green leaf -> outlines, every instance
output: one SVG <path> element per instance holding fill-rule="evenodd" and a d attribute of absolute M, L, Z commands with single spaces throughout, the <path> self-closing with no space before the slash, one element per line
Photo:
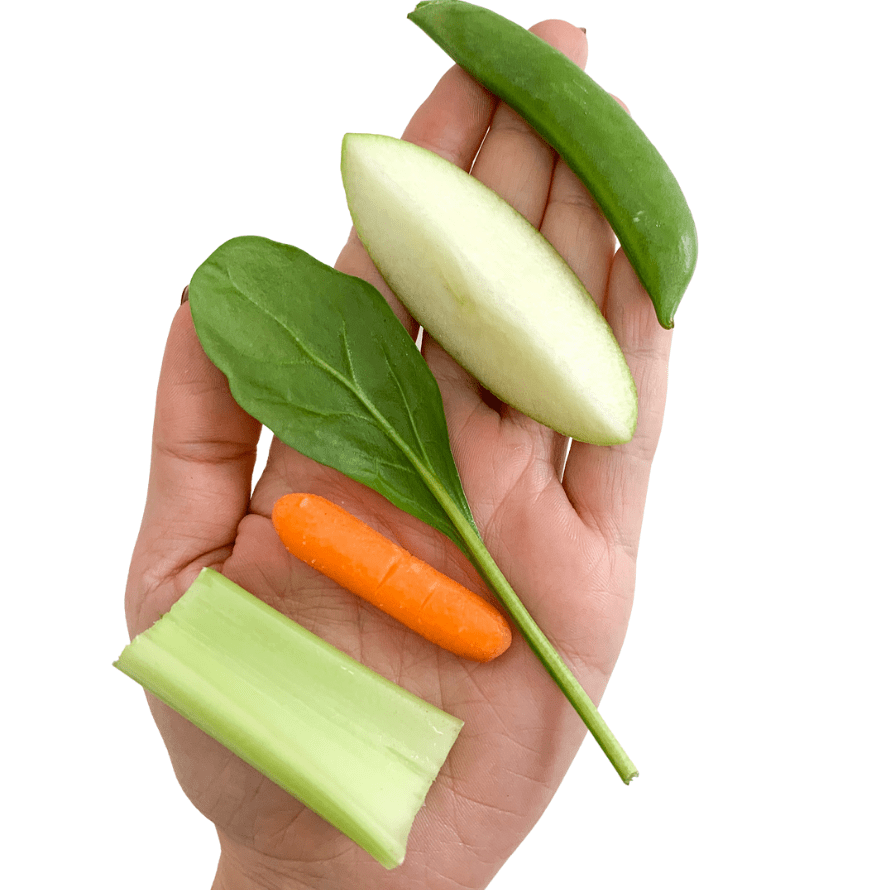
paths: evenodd
<path fill-rule="evenodd" d="M 417 347 L 382 296 L 369 282 L 334 270 L 295 247 L 252 235 L 224 242 L 194 273 L 188 293 L 198 337 L 211 360 L 226 374 L 235 401 L 291 448 L 376 490 L 400 508 L 444 533 L 466 551 L 466 545 L 440 500 L 443 496 L 452 502 L 448 508 L 473 521 L 451 453 L 440 391 Z"/>

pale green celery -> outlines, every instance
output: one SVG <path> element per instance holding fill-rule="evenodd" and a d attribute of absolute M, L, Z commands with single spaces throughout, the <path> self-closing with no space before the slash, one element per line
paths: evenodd
<path fill-rule="evenodd" d="M 115 666 L 327 820 L 389 869 L 403 862 L 411 825 L 460 730 L 463 722 L 427 703 L 350 658 L 210 568 L 204 570 L 171 610 L 124 649 Z"/>

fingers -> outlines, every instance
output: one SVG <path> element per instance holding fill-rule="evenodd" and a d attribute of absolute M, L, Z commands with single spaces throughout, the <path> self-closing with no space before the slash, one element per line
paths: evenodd
<path fill-rule="evenodd" d="M 547 199 L 555 156 L 551 149 L 507 106 L 499 105 L 496 99 L 461 69 L 455 66 L 448 70 L 408 124 L 401 138 L 435 152 L 468 172 L 472 167 L 474 175 L 509 201 L 535 225 L 539 225 Z M 353 229 L 335 265 L 341 271 L 364 278 L 380 290 L 411 334 L 416 334 L 417 326 L 384 282 Z M 563 21 L 546 21 L 531 29 L 582 66 L 586 60 L 587 43 L 584 33 Z"/>
<path fill-rule="evenodd" d="M 653 460 L 661 430 L 667 391 L 668 364 L 672 335 L 659 324 L 651 301 L 622 250 L 615 256 L 606 297 L 605 314 L 621 347 L 637 386 L 640 405 L 638 425 L 633 440 L 621 447 L 618 453 L 625 459 L 648 465 Z"/>
<path fill-rule="evenodd" d="M 668 361 L 672 334 L 659 325 L 650 299 L 623 253 L 619 250 L 613 262 L 606 295 L 604 313 L 626 358 L 637 387 L 639 402 L 639 420 L 633 440 L 623 445 L 603 448 L 575 443 L 569 455 L 564 478 L 564 490 L 584 521 L 598 526 L 601 531 L 633 557 L 637 549 L 650 470 L 661 429 L 667 389 Z"/>
<path fill-rule="evenodd" d="M 617 242 L 611 227 L 592 196 L 563 160 L 559 159 L 553 174 L 547 207 L 539 229 L 563 257 L 591 294 L 599 307 L 603 308 L 609 276 Z M 626 106 L 619 98 L 612 96 L 626 111 Z"/>
<path fill-rule="evenodd" d="M 590 193 L 560 159 L 555 170 L 548 205 L 540 229 L 576 273 L 604 313 L 625 356 L 637 386 L 639 402 L 639 422 L 633 439 L 627 445 L 604 448 L 574 442 L 568 457 L 563 479 L 566 493 L 586 523 L 594 524 L 633 557 L 638 545 L 649 473 L 660 433 L 666 395 L 667 367 L 671 337 L 658 323 L 650 300 L 622 251 L 615 252 L 616 238 Z"/>
<path fill-rule="evenodd" d="M 468 171 L 488 128 L 497 102 L 493 97 L 460 68 L 454 66 L 444 75 L 425 102 L 419 108 L 404 131 L 402 138 L 434 152 Z M 363 278 L 373 284 L 386 298 L 399 318 L 413 336 L 417 334 L 417 325 L 392 293 L 377 270 L 353 229 L 335 265 L 340 271 Z"/>
<path fill-rule="evenodd" d="M 610 270 L 616 247 L 616 239 L 609 224 L 590 193 L 560 158 L 554 171 L 548 204 L 541 225 L 541 232 L 563 257 L 602 310 L 604 303 Z"/>
<path fill-rule="evenodd" d="M 167 341 L 158 388 L 146 506 L 132 562 L 127 594 L 127 616 L 131 634 L 141 631 L 171 605 L 177 594 L 165 583 L 192 564 L 211 565 L 224 559 L 230 551 L 238 525 L 247 510 L 260 425 L 233 401 L 225 376 L 207 359 L 195 332 L 188 303 L 184 303 L 176 314 Z"/>
<path fill-rule="evenodd" d="M 518 114 L 502 102 L 497 108 L 487 135 L 472 170 L 474 176 L 502 197 L 538 228 L 541 224 L 550 189 L 556 154 Z M 558 49 L 583 69 L 587 55 L 587 41 L 583 32 L 565 22 L 553 20 L 541 23 L 531 28 L 532 32 Z"/>
<path fill-rule="evenodd" d="M 598 225 L 591 231 L 583 214 L 565 213 L 583 198 L 577 191 L 586 192 L 558 159 L 552 148 L 510 107 L 502 103 L 497 108 L 472 170 L 474 176 L 506 200 L 553 243 L 573 267 L 592 264 L 587 255 L 606 256 L 598 283 L 604 293 L 609 258 L 614 250 L 614 239 L 588 194 L 587 202 L 593 209 L 591 216 Z M 479 408 L 479 397 L 487 396 L 472 377 L 461 369 L 435 344 L 425 342 L 424 353 L 440 384 L 453 426 L 461 427 L 468 416 Z M 584 32 L 563 21 L 549 20 L 534 26 L 532 32 L 557 48 L 580 67 L 586 64 L 587 42 Z M 561 469 L 564 439 L 516 411 L 491 400 L 491 406 L 505 421 L 525 428 L 537 438 L 544 449 L 552 452 L 552 463 Z"/>

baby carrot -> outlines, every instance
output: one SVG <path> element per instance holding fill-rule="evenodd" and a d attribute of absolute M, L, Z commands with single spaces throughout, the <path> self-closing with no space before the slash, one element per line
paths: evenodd
<path fill-rule="evenodd" d="M 283 496 L 275 503 L 272 514 L 273 525 L 288 551 L 337 583 L 380 609 L 428 640 L 457 655 L 481 662 L 489 661 L 504 652 L 511 643 L 511 630 L 506 620 L 496 608 L 481 597 L 436 570 L 335 504 L 317 495 L 297 493 Z"/>

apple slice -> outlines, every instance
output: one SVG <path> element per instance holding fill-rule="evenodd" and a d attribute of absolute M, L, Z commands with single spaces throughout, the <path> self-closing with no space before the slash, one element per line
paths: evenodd
<path fill-rule="evenodd" d="M 636 427 L 637 399 L 634 382 L 614 335 L 588 292 L 551 244 L 502 198 L 461 169 L 429 151 L 402 140 L 380 135 L 347 134 L 343 141 L 341 170 L 349 209 L 358 234 L 385 280 L 413 316 L 458 362 L 498 398 L 552 429 L 583 442 L 608 445 L 629 441 Z"/>

